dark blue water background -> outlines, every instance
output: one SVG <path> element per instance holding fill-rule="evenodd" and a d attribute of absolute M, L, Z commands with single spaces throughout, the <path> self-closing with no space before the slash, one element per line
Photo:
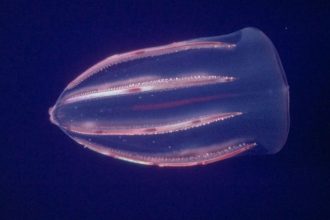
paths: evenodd
<path fill-rule="evenodd" d="M 60 1 L 5 1 L 0 4 L 0 61 L 1 120 L 0 189 L 0 219 L 242 219 L 326 219 L 329 205 L 329 106 L 329 23 L 329 3 L 325 1 L 264 1 L 260 2 L 218 1 L 100 1 L 81 2 Z M 287 144 L 279 154 L 271 156 L 240 157 L 202 167 L 167 169 L 140 166 L 106 157 L 83 148 L 72 141 L 48 121 L 48 110 L 65 86 L 82 71 L 111 54 L 183 40 L 229 33 L 247 26 L 255 26 L 262 30 L 271 38 L 279 53 L 290 85 L 291 110 L 291 128 Z"/>

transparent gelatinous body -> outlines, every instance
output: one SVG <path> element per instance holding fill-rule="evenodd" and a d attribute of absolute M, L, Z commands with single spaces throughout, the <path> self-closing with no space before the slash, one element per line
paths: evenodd
<path fill-rule="evenodd" d="M 252 28 L 246 28 L 228 35 L 190 40 L 157 47 L 142 49 L 109 57 L 86 70 L 68 85 L 50 111 L 50 120 L 77 142 L 92 150 L 106 155 L 136 163 L 164 166 L 189 166 L 214 162 L 244 153 L 265 154 L 278 152 L 283 146 L 287 138 L 289 127 L 289 89 L 279 57 L 271 41 L 259 30 Z"/>

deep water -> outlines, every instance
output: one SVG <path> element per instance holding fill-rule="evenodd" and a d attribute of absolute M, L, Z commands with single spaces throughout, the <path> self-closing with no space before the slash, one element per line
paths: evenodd
<path fill-rule="evenodd" d="M 329 63 L 328 59 L 329 45 L 329 3 L 325 1 L 262 1 L 258 2 L 220 1 L 89 1 L 80 2 L 66 1 L 1 1 L 0 6 L 0 67 L 1 114 L 0 195 L 0 219 L 215 219 L 329 219 L 329 169 Z M 280 56 L 290 88 L 290 109 L 291 125 L 288 139 L 284 147 L 278 154 L 238 157 L 205 166 L 186 168 L 162 168 L 137 165 L 103 156 L 82 147 L 74 142 L 49 121 L 48 108 L 53 105 L 64 87 L 81 72 L 109 55 L 189 39 L 226 34 L 248 26 L 254 26 L 264 31 L 274 44 Z"/>

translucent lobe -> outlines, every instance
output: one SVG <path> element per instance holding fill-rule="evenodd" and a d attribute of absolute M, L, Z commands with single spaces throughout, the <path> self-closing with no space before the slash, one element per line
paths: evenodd
<path fill-rule="evenodd" d="M 138 50 L 109 57 L 85 71 L 68 85 L 55 104 L 49 111 L 51 121 L 58 126 L 75 141 L 90 149 L 105 155 L 140 164 L 164 166 L 190 166 L 207 164 L 239 155 L 245 152 L 253 154 L 276 153 L 282 148 L 288 135 L 289 123 L 289 94 L 287 81 L 278 55 L 270 40 L 258 29 L 246 28 L 228 35 L 185 41 L 162 46 Z"/>
<path fill-rule="evenodd" d="M 225 120 L 243 114 L 239 112 L 232 112 L 230 113 L 226 113 L 214 115 L 209 115 L 198 117 L 193 118 L 180 121 L 176 121 L 170 122 L 166 124 L 154 124 L 151 122 L 142 126 L 134 126 L 134 122 L 131 123 L 130 127 L 119 126 L 116 128 L 112 126 L 109 126 L 109 124 L 96 121 L 86 121 L 75 124 L 72 123 L 67 129 L 71 132 L 87 135 L 124 135 L 129 135 L 127 136 L 136 135 L 153 135 L 169 133 L 187 130 L 203 126 Z"/>
<path fill-rule="evenodd" d="M 91 76 L 99 72 L 105 68 L 110 67 L 114 65 L 132 60 L 140 59 L 148 57 L 160 56 L 166 54 L 177 53 L 182 51 L 191 50 L 210 48 L 217 49 L 230 49 L 235 47 L 235 44 L 229 44 L 222 42 L 192 41 L 190 42 L 180 42 L 174 43 L 164 46 L 155 47 L 143 49 L 117 55 L 113 55 L 90 68 L 84 72 L 74 80 L 68 85 L 68 89 L 71 89 L 79 84 Z"/>
<path fill-rule="evenodd" d="M 127 95 L 135 93 L 154 92 L 162 91 L 167 90 L 172 90 L 184 88 L 194 87 L 213 84 L 220 83 L 230 82 L 234 80 L 234 77 L 221 76 L 209 75 L 194 75 L 190 76 L 187 76 L 171 78 L 163 78 L 155 80 L 149 81 L 137 81 L 127 85 L 123 85 L 115 87 L 100 85 L 103 89 L 93 88 L 87 88 L 89 90 L 81 91 L 77 94 L 69 95 L 69 97 L 63 97 L 63 104 L 71 103 L 81 101 L 92 99 L 123 95 Z"/>
<path fill-rule="evenodd" d="M 87 148 L 104 155 L 127 161 L 144 165 L 156 165 L 162 167 L 182 167 L 200 165 L 204 165 L 222 160 L 238 155 L 251 149 L 257 145 L 253 142 L 247 143 L 243 142 L 243 140 L 238 140 L 227 142 L 222 145 L 204 146 L 199 149 L 195 149 L 185 150 L 163 154 L 145 154 L 130 152 L 122 151 L 109 148 L 99 145 L 91 143 L 79 138 L 75 138 L 76 141 Z"/>

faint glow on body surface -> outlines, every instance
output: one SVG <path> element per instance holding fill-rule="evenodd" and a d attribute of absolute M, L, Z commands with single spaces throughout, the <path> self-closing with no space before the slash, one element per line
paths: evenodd
<path fill-rule="evenodd" d="M 254 154 L 272 154 L 277 152 L 284 146 L 289 130 L 289 89 L 285 74 L 276 50 L 269 38 L 259 30 L 254 28 L 246 28 L 227 35 L 183 41 L 162 46 L 143 49 L 111 56 L 86 70 L 69 84 L 49 111 L 51 122 L 58 126 L 75 141 L 89 149 L 105 155 L 130 162 L 147 165 L 155 165 L 163 167 L 172 167 L 204 165 L 239 155 Z"/>

